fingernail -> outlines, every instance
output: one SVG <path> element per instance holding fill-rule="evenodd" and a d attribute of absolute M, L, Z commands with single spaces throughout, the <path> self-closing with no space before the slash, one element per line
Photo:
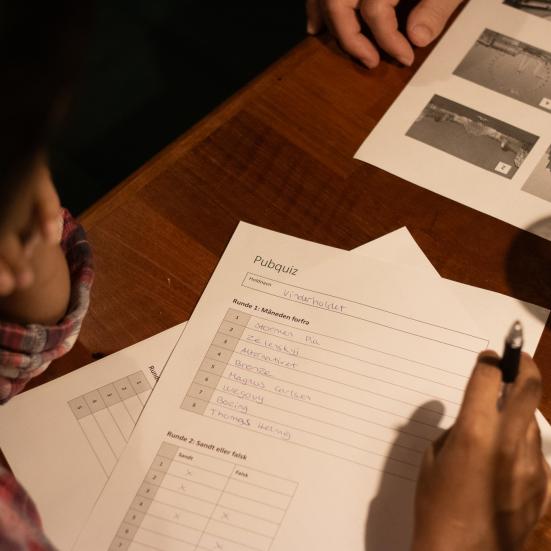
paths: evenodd
<path fill-rule="evenodd" d="M 32 283 L 34 279 L 34 276 L 32 271 L 28 269 L 25 270 L 17 275 L 17 280 L 16 282 L 18 287 L 23 289 L 29 287 Z"/>
<path fill-rule="evenodd" d="M 414 58 L 415 57 L 407 55 L 409 56 L 401 56 L 397 57 L 397 59 L 401 64 L 409 67 L 410 66 L 411 66 L 414 60 Z"/>
<path fill-rule="evenodd" d="M 10 293 L 14 286 L 14 282 L 13 278 L 11 274 L 5 271 L 0 271 L 0 295 Z"/>
<path fill-rule="evenodd" d="M 308 20 L 307 23 L 306 29 L 307 33 L 313 35 L 314 33 L 315 35 L 317 31 L 315 26 L 311 20 Z"/>
<path fill-rule="evenodd" d="M 415 44 L 419 46 L 425 46 L 429 44 L 432 40 L 434 36 L 432 31 L 424 24 L 417 24 L 411 31 L 411 37 Z"/>
<path fill-rule="evenodd" d="M 367 68 L 372 69 L 376 68 L 378 64 L 378 61 L 376 61 L 369 59 L 365 58 L 363 59 L 362 60 L 363 64 L 367 66 Z"/>

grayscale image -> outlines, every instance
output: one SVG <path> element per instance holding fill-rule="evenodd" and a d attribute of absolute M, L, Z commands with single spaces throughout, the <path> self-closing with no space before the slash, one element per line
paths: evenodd
<path fill-rule="evenodd" d="M 522 188 L 522 190 L 547 201 L 551 202 L 551 146 L 550 146 Z"/>
<path fill-rule="evenodd" d="M 544 19 L 551 20 L 551 0 L 504 0 L 504 4 L 508 5 Z"/>
<path fill-rule="evenodd" d="M 486 29 L 454 72 L 455 75 L 530 105 L 534 106 L 551 113 L 551 53 L 534 47 L 491 30 Z"/>
<path fill-rule="evenodd" d="M 528 155 L 537 141 L 538 137 L 504 122 L 437 95 L 435 95 L 421 113 L 408 131 L 406 135 L 470 163 L 504 177 L 511 179 Z"/>

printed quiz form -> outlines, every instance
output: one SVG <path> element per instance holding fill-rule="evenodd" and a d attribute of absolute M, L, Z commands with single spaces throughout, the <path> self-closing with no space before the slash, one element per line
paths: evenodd
<path fill-rule="evenodd" d="M 456 417 L 466 381 L 479 351 L 489 346 L 489 340 L 469 319 L 442 282 L 431 276 L 241 223 L 237 229 L 169 361 L 78 542 L 75 549 L 190 550 L 261 551 L 299 549 L 372 549 L 375 541 L 383 548 L 405 549 L 410 539 L 412 498 L 423 449 Z"/>

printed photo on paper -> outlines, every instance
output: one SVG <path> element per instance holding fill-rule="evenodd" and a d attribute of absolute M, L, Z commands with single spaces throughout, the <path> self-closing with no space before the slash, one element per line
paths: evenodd
<path fill-rule="evenodd" d="M 504 4 L 523 11 L 530 14 L 549 20 L 551 20 L 551 0 L 504 0 Z"/>
<path fill-rule="evenodd" d="M 551 53 L 486 28 L 454 72 L 455 75 L 499 93 L 551 113 Z"/>
<path fill-rule="evenodd" d="M 551 202 L 551 146 L 550 146 L 522 188 L 522 190 L 547 201 Z"/>
<path fill-rule="evenodd" d="M 538 140 L 537 136 L 480 112 L 435 94 L 405 135 L 503 177 L 512 179 Z"/>

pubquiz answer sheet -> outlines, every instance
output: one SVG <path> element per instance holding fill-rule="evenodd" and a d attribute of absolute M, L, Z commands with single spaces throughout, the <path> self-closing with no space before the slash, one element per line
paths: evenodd
<path fill-rule="evenodd" d="M 130 439 L 77 544 L 78 550 L 125 549 L 258 551 L 300 549 L 369 549 L 371 538 L 388 549 L 406 549 L 410 537 L 412 497 L 423 450 L 457 415 L 462 393 L 478 352 L 489 345 L 440 280 L 412 271 L 241 223 L 233 236 Z"/>
<path fill-rule="evenodd" d="M 551 240 L 551 4 L 548 0 L 521 3 L 510 0 L 470 0 L 448 31 L 356 153 L 355 157 L 423 187 Z"/>

